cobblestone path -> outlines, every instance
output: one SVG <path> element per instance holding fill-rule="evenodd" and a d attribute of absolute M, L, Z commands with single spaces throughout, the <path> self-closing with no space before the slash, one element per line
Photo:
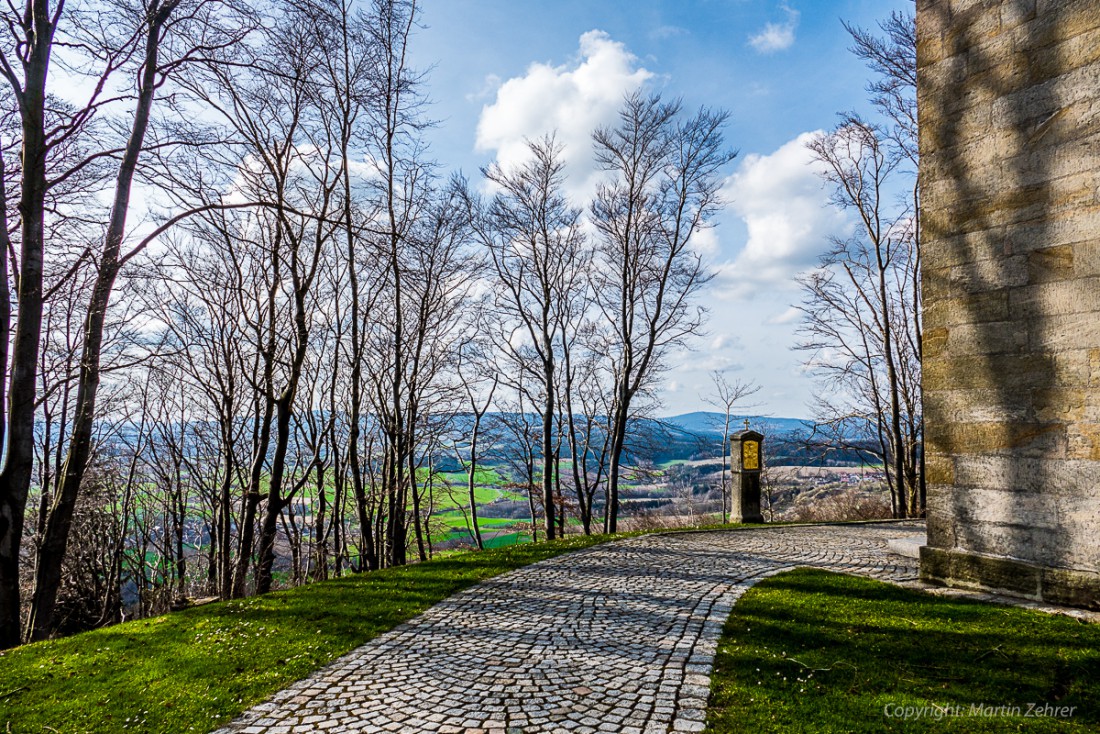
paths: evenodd
<path fill-rule="evenodd" d="M 741 594 L 759 578 L 794 566 L 810 566 L 897 582 L 916 580 L 916 560 L 887 553 L 885 540 L 914 532 L 920 525 L 893 523 L 858 526 L 790 527 L 645 536 L 607 544 L 544 561 L 489 580 L 445 600 L 418 617 L 359 648 L 251 710 L 216 734 L 282 734 L 292 732 L 437 732 L 441 734 L 496 734 L 699 731 L 703 728 L 712 661 L 722 625 Z"/>

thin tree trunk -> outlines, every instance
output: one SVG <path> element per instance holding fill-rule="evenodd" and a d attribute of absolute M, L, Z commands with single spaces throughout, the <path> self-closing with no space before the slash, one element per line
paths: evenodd
<path fill-rule="evenodd" d="M 231 552 L 232 512 L 232 475 L 233 467 L 232 448 L 228 438 L 228 430 L 223 433 L 224 474 L 221 480 L 219 492 L 218 537 L 218 561 L 219 595 L 223 600 L 232 597 L 232 556 Z"/>
<path fill-rule="evenodd" d="M 474 537 L 478 550 L 484 549 L 483 541 L 478 523 L 477 506 L 475 491 L 475 480 L 477 468 L 477 448 L 482 414 L 476 413 L 471 435 L 470 454 L 468 469 L 468 494 L 471 513 L 471 523 Z"/>
<path fill-rule="evenodd" d="M 143 148 L 157 81 L 159 45 L 164 24 L 175 7 L 174 1 L 162 6 L 155 0 L 148 10 L 146 44 L 139 94 L 130 136 L 118 173 L 111 213 L 97 275 L 88 308 L 77 389 L 77 409 L 62 484 L 54 501 L 39 550 L 31 617 L 31 639 L 44 639 L 51 632 L 54 607 L 61 580 L 61 568 L 67 548 L 72 518 L 80 486 L 89 460 L 100 375 L 100 363 L 106 314 L 120 264 L 119 260 L 129 206 L 131 188 L 139 154 Z"/>
<path fill-rule="evenodd" d="M 415 537 L 417 545 L 419 561 L 423 562 L 427 560 L 423 531 L 423 525 L 421 515 L 419 485 L 415 462 L 415 458 L 412 452 L 409 452 L 408 461 L 409 478 L 413 505 L 413 520 Z"/>
<path fill-rule="evenodd" d="M 542 487 L 542 497 L 544 508 L 544 523 L 546 539 L 553 540 L 556 536 L 555 514 L 554 479 L 557 469 L 553 461 L 553 445 L 554 407 L 555 402 L 554 389 L 554 378 L 552 370 L 552 363 L 544 363 L 543 389 L 547 392 L 543 408 L 542 433 L 542 456 L 543 460 Z"/>
<path fill-rule="evenodd" d="M 624 395 L 625 390 L 620 389 L 620 405 L 615 407 L 615 418 L 612 428 L 612 443 L 608 481 L 607 500 L 605 510 L 605 525 L 604 532 L 610 534 L 618 532 L 617 527 L 619 504 L 619 483 L 621 468 L 621 457 L 624 449 L 627 424 L 627 414 L 621 406 L 629 399 Z"/>
<path fill-rule="evenodd" d="M 591 497 L 587 491 L 587 456 L 579 453 L 572 397 L 573 380 L 571 374 L 569 350 L 566 350 L 564 357 L 567 376 L 565 394 L 565 405 L 573 476 L 584 535 L 592 535 L 592 506 Z"/>
<path fill-rule="evenodd" d="M 278 520 L 286 502 L 282 496 L 282 487 L 285 471 L 286 458 L 290 434 L 290 423 L 294 393 L 293 387 L 288 386 L 276 404 L 276 442 L 272 462 L 272 467 L 265 511 L 259 538 L 259 560 L 256 577 L 256 594 L 263 594 L 270 591 L 272 583 L 272 573 L 275 557 L 275 543 L 278 527 Z"/>

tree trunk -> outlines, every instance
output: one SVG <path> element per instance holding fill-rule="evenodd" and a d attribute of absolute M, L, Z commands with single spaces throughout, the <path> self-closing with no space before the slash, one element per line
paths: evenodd
<path fill-rule="evenodd" d="M 328 576 L 328 534 L 326 530 L 327 512 L 327 495 L 324 483 L 324 470 L 318 467 L 316 488 L 318 508 L 315 517 L 312 533 L 315 545 L 315 555 L 313 577 L 318 580 L 325 580 Z M 335 479 L 334 483 L 338 483 L 340 479 Z"/>
<path fill-rule="evenodd" d="M 408 457 L 408 463 L 410 490 L 412 494 L 414 531 L 416 540 L 419 560 L 423 562 L 427 560 L 422 519 L 421 515 L 419 486 L 414 456 L 410 450 Z"/>
<path fill-rule="evenodd" d="M 475 417 L 472 429 L 468 470 L 468 492 L 471 515 L 472 530 L 478 550 L 485 549 L 478 522 L 475 488 L 477 465 L 477 447 L 482 414 L 475 413 Z"/>
<path fill-rule="evenodd" d="M 31 46 L 24 69 L 24 84 L 18 99 L 22 126 L 22 176 L 19 201 L 21 252 L 17 296 L 17 320 L 12 344 L 6 451 L 0 475 L 0 649 L 12 647 L 21 642 L 19 560 L 26 504 L 33 471 L 36 382 L 43 310 L 43 269 L 47 142 L 44 129 L 46 86 L 54 30 L 48 0 L 31 0 L 28 4 L 31 28 L 27 28 Z"/>
<path fill-rule="evenodd" d="M 218 563 L 219 595 L 221 599 L 229 599 L 232 594 L 232 557 L 231 552 L 232 506 L 231 492 L 232 488 L 232 447 L 228 440 L 228 431 L 226 431 L 223 447 L 225 467 L 219 490 L 218 539 Z"/>
<path fill-rule="evenodd" d="M 628 398 L 623 394 L 625 391 L 620 390 L 620 405 L 615 408 L 615 417 L 612 427 L 612 441 L 610 463 L 608 476 L 607 505 L 605 509 L 605 533 L 613 534 L 618 532 L 617 527 L 619 504 L 619 483 L 621 463 L 621 458 L 625 444 L 625 437 L 627 426 L 627 413 L 621 404 L 628 402 Z"/>
<path fill-rule="evenodd" d="M 249 484 L 246 494 L 239 533 L 240 537 L 237 560 L 232 586 L 232 597 L 237 599 L 245 597 L 247 576 L 252 557 L 257 509 L 261 497 L 259 490 L 270 437 L 270 432 L 274 402 L 264 395 L 264 411 L 254 444 L 254 454 L 250 474 Z M 267 384 L 270 380 L 270 369 L 268 365 Z"/>
<path fill-rule="evenodd" d="M 113 203 L 98 271 L 87 312 L 77 391 L 77 409 L 60 489 L 54 501 L 39 550 L 31 617 L 31 639 L 44 639 L 51 631 L 54 606 L 61 580 L 61 568 L 67 548 L 73 512 L 90 455 L 97 394 L 100 380 L 100 363 L 106 314 L 119 268 L 119 257 L 124 236 L 133 179 L 139 155 L 142 149 L 155 93 L 159 46 L 163 26 L 175 5 L 170 3 L 166 8 L 154 2 L 148 10 L 145 53 L 139 94 L 130 135 L 117 177 Z"/>
<path fill-rule="evenodd" d="M 545 399 L 542 414 L 542 455 L 543 459 L 542 488 L 542 496 L 544 507 L 544 523 L 546 539 L 553 540 L 556 536 L 554 482 L 557 468 L 554 463 L 553 440 L 554 409 L 555 403 L 553 366 L 552 362 L 546 361 L 544 365 L 543 386 L 545 393 Z"/>
<path fill-rule="evenodd" d="M 587 491 L 587 454 L 582 454 L 578 451 L 576 427 L 571 394 L 572 384 L 570 379 L 566 389 L 566 403 L 567 423 L 569 434 L 570 456 L 574 483 L 584 535 L 592 535 L 592 498 Z M 570 368 L 567 354 L 566 359 L 566 370 Z"/>
<path fill-rule="evenodd" d="M 256 594 L 263 594 L 270 591 L 272 583 L 272 571 L 275 558 L 275 542 L 278 529 L 278 519 L 286 503 L 282 496 L 282 487 L 285 470 L 285 465 L 290 433 L 290 423 L 294 393 L 293 387 L 289 385 L 276 403 L 276 443 L 272 463 L 272 468 L 264 517 L 259 538 L 259 560 L 256 577 Z"/>

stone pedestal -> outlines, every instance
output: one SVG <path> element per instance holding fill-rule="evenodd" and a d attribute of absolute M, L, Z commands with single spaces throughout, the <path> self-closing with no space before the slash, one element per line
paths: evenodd
<path fill-rule="evenodd" d="M 730 521 L 734 523 L 764 523 L 761 511 L 761 493 L 760 476 L 763 458 L 762 451 L 763 435 L 750 429 L 730 435 L 731 479 L 731 508 Z"/>

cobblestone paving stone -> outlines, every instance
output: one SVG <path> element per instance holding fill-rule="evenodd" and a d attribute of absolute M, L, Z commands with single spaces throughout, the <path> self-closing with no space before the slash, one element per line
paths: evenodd
<path fill-rule="evenodd" d="M 544 561 L 489 580 L 445 600 L 418 617 L 359 648 L 252 709 L 215 734 L 289 734 L 293 732 L 435 732 L 439 734 L 527 734 L 545 732 L 633 734 L 703 730 L 710 683 L 709 675 L 720 631 L 736 600 L 758 579 L 796 566 L 810 566 L 905 584 L 918 578 L 916 560 L 888 553 L 885 541 L 920 528 L 912 522 L 853 526 L 785 527 L 643 536 L 607 544 Z"/>

